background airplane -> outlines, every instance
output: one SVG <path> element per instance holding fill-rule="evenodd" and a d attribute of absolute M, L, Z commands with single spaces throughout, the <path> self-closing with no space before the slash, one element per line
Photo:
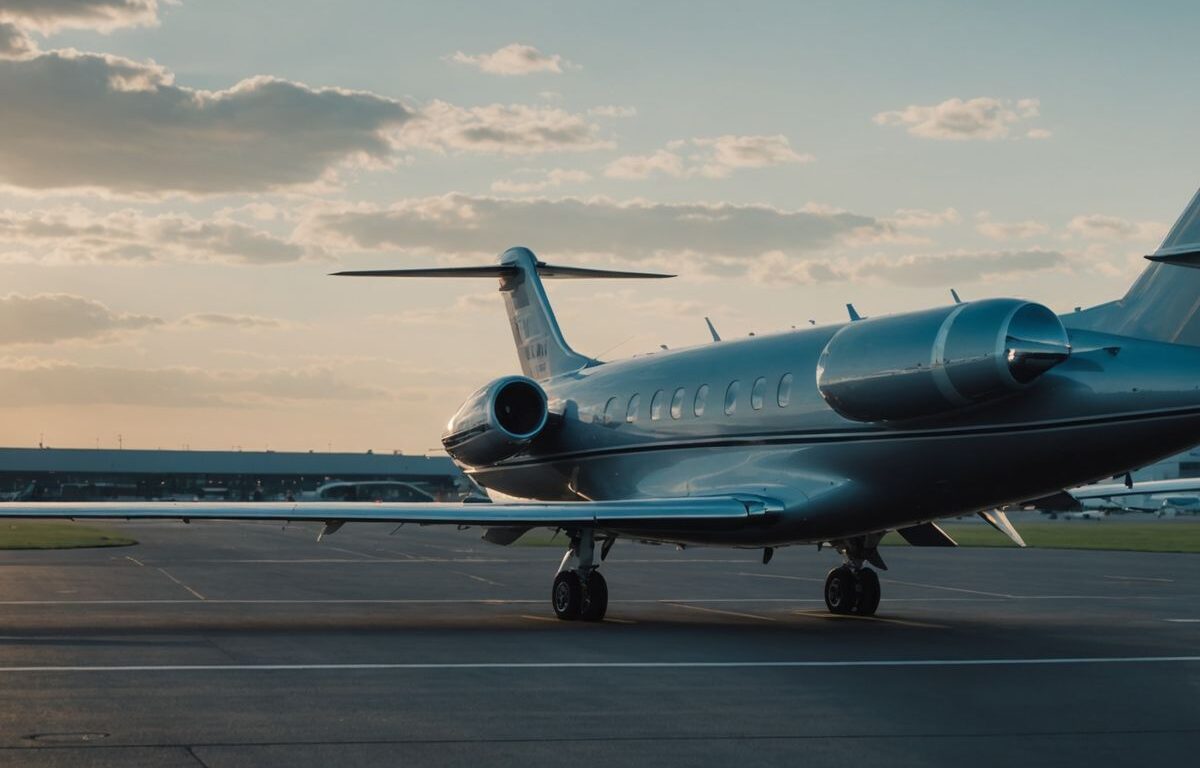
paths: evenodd
<path fill-rule="evenodd" d="M 442 445 L 470 477 L 484 487 L 534 501 L 481 504 L 380 503 L 6 504 L 0 516 L 317 520 L 328 534 L 350 520 L 484 525 L 488 541 L 508 543 L 533 526 L 565 529 L 571 542 L 552 586 L 552 605 L 559 618 L 597 620 L 606 614 L 608 591 L 599 566 L 618 537 L 677 543 L 762 548 L 764 564 L 778 546 L 802 543 L 830 544 L 845 561 L 825 577 L 824 599 L 833 613 L 874 614 L 881 596 L 876 568 L 886 568 L 877 547 L 885 532 L 896 529 L 913 544 L 952 544 L 932 520 L 978 511 L 1003 530 L 1013 530 L 1002 512 L 986 512 L 1020 500 L 1043 497 L 1167 457 L 1200 441 L 1200 325 L 1196 315 L 1200 286 L 1200 193 L 1152 256 L 1152 263 L 1122 300 L 1061 317 L 1039 304 L 1011 298 L 985 299 L 926 310 L 719 342 L 608 363 L 580 354 L 567 345 L 551 309 L 542 279 L 667 277 L 544 264 L 527 248 L 511 248 L 490 266 L 343 272 L 339 275 L 383 277 L 491 277 L 499 281 L 523 373 L 500 377 L 480 388 L 451 418 Z"/>

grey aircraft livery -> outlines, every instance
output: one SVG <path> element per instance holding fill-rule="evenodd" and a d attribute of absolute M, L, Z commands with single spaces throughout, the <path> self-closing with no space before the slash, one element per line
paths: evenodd
<path fill-rule="evenodd" d="M 580 355 L 565 342 L 543 288 L 543 279 L 670 277 L 548 265 L 524 247 L 510 248 L 491 266 L 342 272 L 341 276 L 498 278 L 522 370 L 483 385 L 451 418 L 442 440 L 448 454 L 477 484 L 524 501 L 483 503 L 246 503 L 172 502 L 68 504 L 16 500 L 0 504 L 0 517 L 269 520 L 323 521 L 326 533 L 355 520 L 481 526 L 487 541 L 509 545 L 533 527 L 565 530 L 570 543 L 550 592 L 559 619 L 601 620 L 609 594 L 599 566 L 617 539 L 762 549 L 765 563 L 779 545 L 828 544 L 844 561 L 825 578 L 824 596 L 830 612 L 872 615 L 880 602 L 878 542 L 893 529 L 914 545 L 954 545 L 934 520 L 976 512 L 1019 541 L 1001 508 L 1061 494 L 1065 489 L 1123 473 L 1200 443 L 1200 197 L 1198 193 L 1123 299 L 1061 316 L 1042 305 L 1014 298 L 996 298 L 664 351 L 615 362 Z"/>

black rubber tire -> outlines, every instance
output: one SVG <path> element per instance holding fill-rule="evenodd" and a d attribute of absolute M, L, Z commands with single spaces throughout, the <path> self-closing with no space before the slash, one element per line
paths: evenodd
<path fill-rule="evenodd" d="M 848 566 L 841 566 L 830 571 L 825 581 L 824 596 L 827 607 L 830 612 L 836 614 L 848 614 L 852 612 L 857 601 L 857 586 L 854 572 Z"/>
<path fill-rule="evenodd" d="M 606 613 L 608 602 L 608 590 L 606 581 L 599 571 L 594 570 L 588 575 L 580 613 L 580 618 L 585 621 L 599 622 L 603 620 Z"/>
<path fill-rule="evenodd" d="M 863 616 L 873 616 L 877 610 L 881 597 L 881 588 L 877 573 L 869 568 L 863 568 L 857 573 L 858 587 L 858 599 L 853 612 Z"/>
<path fill-rule="evenodd" d="M 578 575 L 573 571 L 561 571 L 554 579 L 552 591 L 552 606 L 557 617 L 561 620 L 574 620 L 580 617 L 583 600 L 583 585 Z"/>

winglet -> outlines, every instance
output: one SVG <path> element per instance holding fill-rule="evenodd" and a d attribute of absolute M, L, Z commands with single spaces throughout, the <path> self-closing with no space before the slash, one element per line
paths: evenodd
<path fill-rule="evenodd" d="M 1005 513 L 999 510 L 990 510 L 988 511 L 981 511 L 977 514 L 994 528 L 1004 534 L 1018 546 L 1023 548 L 1027 546 L 1025 542 L 1019 533 L 1008 519 Z"/>
<path fill-rule="evenodd" d="M 963 303 L 959 295 L 955 289 L 951 287 L 950 292 L 955 304 L 961 304 Z"/>
<path fill-rule="evenodd" d="M 846 307 L 851 321 L 858 321 L 862 319 L 861 315 L 857 311 L 852 303 L 847 303 Z"/>
<path fill-rule="evenodd" d="M 707 316 L 704 318 L 711 335 L 714 342 L 718 342 L 722 340 L 710 319 Z"/>

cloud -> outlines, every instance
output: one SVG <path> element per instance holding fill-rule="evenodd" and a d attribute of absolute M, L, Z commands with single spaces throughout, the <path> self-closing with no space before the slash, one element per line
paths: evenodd
<path fill-rule="evenodd" d="M 182 326 L 206 328 L 228 328 L 256 330 L 261 329 L 276 329 L 284 327 L 285 323 L 277 319 L 244 314 L 208 313 L 194 313 L 183 316 L 178 322 Z"/>
<path fill-rule="evenodd" d="M 636 116 L 637 112 L 636 107 L 628 106 L 605 105 L 589 108 L 586 113 L 593 116 L 611 118 L 626 118 Z"/>
<path fill-rule="evenodd" d="M 879 112 L 872 120 L 879 125 L 905 127 L 910 135 L 941 140 L 994 140 L 1008 137 L 1013 127 L 1039 115 L 1040 103 L 1038 99 L 1021 99 L 1014 103 L 1009 100 L 987 97 L 981 97 L 968 100 L 953 98 L 932 106 L 909 105 L 902 110 Z M 1029 138 L 1046 138 L 1050 132 L 1035 128 L 1038 134 Z"/>
<path fill-rule="evenodd" d="M 569 65 L 559 54 L 548 55 L 529 45 L 513 43 L 490 53 L 471 55 L 458 51 L 448 58 L 454 62 L 472 66 L 485 73 L 506 76 L 517 76 L 538 73 L 548 73 L 561 74 L 565 65 Z"/>
<path fill-rule="evenodd" d="M 314 182 L 349 160 L 385 162 L 394 149 L 388 134 L 413 118 L 413 111 L 399 102 L 363 92 L 322 88 L 265 77 L 250 78 L 224 91 L 201 91 L 175 85 L 171 74 L 158 65 L 103 55 L 56 50 L 30 59 L 0 62 L 0 85 L 6 102 L 0 116 L 0 181 L 27 189 L 102 188 L 124 193 L 186 192 L 200 194 L 259 191 Z"/>
<path fill-rule="evenodd" d="M 1033 220 L 1027 220 L 1011 222 L 1003 222 L 993 221 L 988 213 L 982 211 L 977 217 L 976 231 L 988 238 L 996 240 L 1025 239 L 1045 234 L 1050 230 L 1046 224 Z"/>
<path fill-rule="evenodd" d="M 65 406 L 76 405 L 128 405 L 144 407 L 247 407 L 281 406 L 308 401 L 356 401 L 387 398 L 389 393 L 381 389 L 345 381 L 330 369 L 321 367 L 236 371 L 176 367 L 140 369 L 109 366 L 89 366 L 57 361 L 0 360 L 0 401 L 7 407 Z"/>
<path fill-rule="evenodd" d="M 32 55 L 37 52 L 37 46 L 21 29 L 12 24 L 0 21 L 0 59 L 17 59 Z"/>
<path fill-rule="evenodd" d="M 941 211 L 930 211 L 922 209 L 897 209 L 893 215 L 886 219 L 900 229 L 932 229 L 939 228 L 945 225 L 956 223 L 961 219 L 957 210 L 953 208 L 947 208 Z"/>
<path fill-rule="evenodd" d="M 1067 231 L 1074 235 L 1088 239 L 1101 240 L 1126 240 L 1130 239 L 1151 240 L 1162 237 L 1166 230 L 1165 226 L 1157 222 L 1135 222 L 1116 216 L 1101 214 L 1084 214 L 1073 217 L 1067 225 Z"/>
<path fill-rule="evenodd" d="M 796 153 L 791 147 L 789 140 L 781 135 L 746 136 L 724 135 L 712 138 L 695 138 L 688 141 L 671 141 L 667 147 L 648 155 L 632 155 L 619 158 L 606 166 L 605 175 L 611 178 L 628 179 L 641 179 L 657 173 L 680 178 L 698 175 L 711 178 L 724 178 L 737 169 L 766 167 L 791 163 L 808 163 L 815 159 L 812 155 Z M 682 152 L 689 145 L 697 150 L 686 155 Z"/>
<path fill-rule="evenodd" d="M 728 273 L 744 270 L 744 260 L 772 250 L 794 255 L 838 246 L 845 238 L 865 232 L 883 232 L 893 229 L 887 224 L 863 215 L 786 210 L 763 205 L 704 204 L 659 204 L 642 201 L 618 202 L 606 199 L 505 199 L 452 193 L 444 196 L 406 199 L 387 207 L 326 205 L 312 208 L 298 227 L 298 236 L 331 248 L 363 250 L 404 250 L 427 258 L 430 254 L 478 258 L 491 257 L 511 245 L 526 244 L 552 262 L 567 253 L 629 262 L 661 260 L 665 266 L 679 266 L 680 256 L 688 256 L 699 267 Z"/>
<path fill-rule="evenodd" d="M 7 21 L 19 27 L 48 34 L 64 29 L 91 29 L 104 32 L 123 27 L 150 26 L 157 24 L 158 0 L 0 0 L 0 21 Z"/>
<path fill-rule="evenodd" d="M 100 215 L 78 206 L 28 212 L 0 211 L 0 261 L 48 263 L 118 263 L 164 261 L 218 261 L 237 264 L 264 265 L 294 262 L 304 258 L 309 251 L 305 247 L 228 218 L 200 220 L 181 214 L 146 215 L 136 210 L 126 210 Z"/>
<path fill-rule="evenodd" d="M 528 194 L 562 186 L 566 184 L 578 184 L 585 183 L 591 180 L 591 175 L 584 171 L 558 168 L 554 168 L 541 174 L 540 178 L 531 178 L 525 181 L 517 180 L 497 180 L 491 184 L 491 190 L 496 193 L 507 194 Z"/>
<path fill-rule="evenodd" d="M 523 155 L 560 151 L 587 151 L 612 148 L 614 143 L 599 136 L 599 128 L 580 116 L 555 107 L 495 104 L 479 107 L 465 108 L 434 100 L 420 111 L 419 118 L 408 123 L 398 134 L 398 141 L 404 146 L 443 151 L 475 152 Z"/>
<path fill-rule="evenodd" d="M 803 284 L 873 280 L 891 284 L 914 286 L 952 286 L 956 284 L 993 281 L 1035 272 L 1067 268 L 1067 257 L 1058 251 L 1028 250 L 940 254 L 891 257 L 878 256 L 856 262 L 821 260 L 793 260 L 780 253 L 766 254 L 751 266 L 750 276 L 762 282 L 787 282 Z"/>
<path fill-rule="evenodd" d="M 17 294 L 9 294 L 0 298 L 0 345 L 25 344 L 47 344 L 65 340 L 106 338 L 122 331 L 138 330 L 163 324 L 163 319 L 151 316 L 115 312 L 101 303 L 77 295 L 63 294 L 40 294 L 28 296 Z"/>

